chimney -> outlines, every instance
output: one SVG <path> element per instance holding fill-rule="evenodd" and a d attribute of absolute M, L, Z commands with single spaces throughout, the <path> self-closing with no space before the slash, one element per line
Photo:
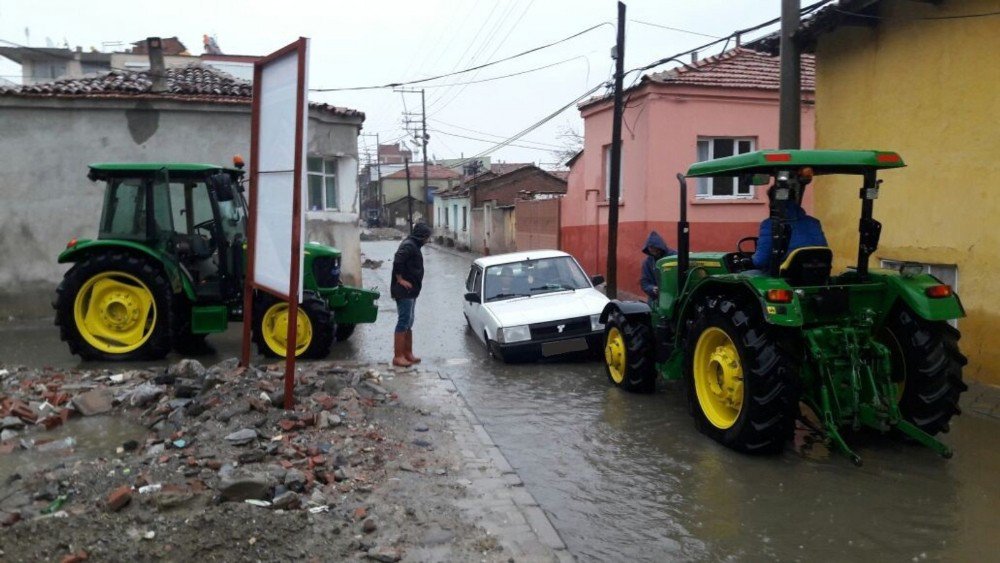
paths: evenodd
<path fill-rule="evenodd" d="M 149 75 L 152 81 L 151 92 L 165 92 L 167 89 L 166 72 L 162 47 L 162 43 L 160 37 L 149 37 L 146 41 L 150 66 Z"/>
<path fill-rule="evenodd" d="M 692 65 L 697 63 L 699 54 L 697 50 L 691 52 L 691 61 Z"/>

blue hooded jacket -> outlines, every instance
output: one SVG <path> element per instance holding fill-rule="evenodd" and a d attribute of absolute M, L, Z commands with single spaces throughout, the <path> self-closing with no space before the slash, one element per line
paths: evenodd
<path fill-rule="evenodd" d="M 669 248 L 661 236 L 655 231 L 651 231 L 642 250 L 647 256 L 642 266 L 642 271 L 640 283 L 642 289 L 650 299 L 655 299 L 658 286 L 658 282 L 655 265 L 658 258 L 650 254 L 649 248 L 657 248 L 661 250 L 664 256 L 676 254 L 674 250 Z"/>
<path fill-rule="evenodd" d="M 789 254 L 793 249 L 809 246 L 828 246 L 820 221 L 809 215 L 796 203 L 792 201 L 788 201 L 785 209 L 786 219 L 791 226 L 791 234 L 788 249 Z M 752 258 L 753 264 L 755 268 L 766 271 L 769 265 L 772 246 L 772 234 L 771 221 L 770 217 L 761 222 L 756 250 Z"/>

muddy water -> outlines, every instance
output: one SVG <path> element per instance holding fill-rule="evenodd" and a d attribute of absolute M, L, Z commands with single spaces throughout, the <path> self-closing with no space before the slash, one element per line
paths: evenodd
<path fill-rule="evenodd" d="M 884 439 L 855 439 L 851 442 L 866 461 L 861 469 L 819 447 L 804 453 L 793 448 L 776 457 L 748 457 L 726 450 L 695 431 L 676 385 L 666 384 L 651 396 L 629 395 L 610 387 L 598 362 L 507 366 L 488 359 L 482 344 L 465 329 L 460 296 L 471 258 L 433 249 L 425 249 L 427 276 L 417 307 L 415 350 L 427 366 L 449 374 L 555 525 L 573 554 L 582 560 L 828 560 L 847 561 L 939 559 L 977 561 L 994 559 L 1000 551 L 1000 536 L 993 530 L 1000 493 L 1000 423 L 971 415 L 958 417 L 945 441 L 957 451 L 954 460 L 942 460 L 927 450 Z M 17 327 L 0 325 L 0 362 L 75 366 L 51 325 L 18 323 Z M 332 355 L 384 362 L 390 357 L 395 304 L 384 295 L 378 324 L 361 327 L 348 343 L 336 346 Z M 368 258 L 387 261 L 380 270 L 365 270 L 365 284 L 387 288 L 391 258 L 398 242 L 372 242 L 362 246 Z M 238 354 L 239 334 L 235 331 L 210 339 L 220 352 L 202 360 L 206 363 Z"/>
<path fill-rule="evenodd" d="M 35 442 L 30 449 L 19 449 L 10 454 L 0 456 L 0 482 L 4 482 L 13 474 L 29 475 L 40 469 L 52 466 L 56 460 L 69 464 L 78 459 L 87 459 L 95 457 L 112 457 L 118 447 L 130 440 L 135 440 L 141 443 L 146 434 L 147 429 L 118 417 L 106 416 L 95 416 L 70 420 L 66 424 L 48 432 L 22 433 L 21 438 L 27 442 Z"/>

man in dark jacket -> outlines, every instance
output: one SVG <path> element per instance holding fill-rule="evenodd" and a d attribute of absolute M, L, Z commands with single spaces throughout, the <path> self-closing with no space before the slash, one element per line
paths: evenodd
<path fill-rule="evenodd" d="M 422 361 L 412 354 L 412 330 L 416 300 L 421 290 L 424 271 L 421 249 L 431 235 L 431 228 L 424 223 L 417 223 L 409 236 L 402 241 L 394 255 L 390 287 L 390 295 L 397 303 L 398 319 L 394 334 L 394 356 L 392 362 L 395 366 L 406 367 Z"/>
<path fill-rule="evenodd" d="M 784 210 L 785 220 L 791 227 L 791 234 L 786 252 L 787 257 L 794 249 L 810 246 L 828 246 L 821 224 L 819 220 L 807 214 L 801 206 L 802 197 L 806 186 L 811 180 L 813 173 L 811 169 L 802 170 L 797 180 L 799 185 L 792 197 L 784 202 Z M 771 260 L 772 242 L 772 221 L 769 216 L 760 223 L 759 232 L 756 250 L 752 257 L 753 267 L 762 272 L 768 272 Z M 772 185 L 767 193 L 773 205 L 775 194 L 775 189 Z"/>
<path fill-rule="evenodd" d="M 655 265 L 657 261 L 664 256 L 676 254 L 676 252 L 668 247 L 660 235 L 655 231 L 651 231 L 642 250 L 647 256 L 642 266 L 642 272 L 640 282 L 641 287 L 648 297 L 648 302 L 651 308 L 658 297 L 659 289 L 659 283 Z"/>

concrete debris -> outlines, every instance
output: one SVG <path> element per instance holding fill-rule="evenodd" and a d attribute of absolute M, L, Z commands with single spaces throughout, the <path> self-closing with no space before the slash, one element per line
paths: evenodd
<path fill-rule="evenodd" d="M 112 409 L 113 405 L 113 397 L 110 391 L 104 388 L 98 388 L 76 396 L 72 400 L 74 406 L 83 416 L 89 416 L 106 413 Z"/>

